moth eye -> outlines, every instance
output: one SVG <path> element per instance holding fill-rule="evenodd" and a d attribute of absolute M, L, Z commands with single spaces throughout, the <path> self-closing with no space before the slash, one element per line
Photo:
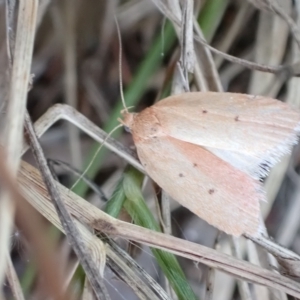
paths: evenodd
<path fill-rule="evenodd" d="M 124 130 L 129 133 L 131 133 L 131 129 L 127 126 L 124 126 Z"/>

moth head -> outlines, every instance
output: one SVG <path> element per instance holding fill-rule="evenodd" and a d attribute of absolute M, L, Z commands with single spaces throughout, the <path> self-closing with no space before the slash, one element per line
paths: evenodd
<path fill-rule="evenodd" d="M 132 132 L 132 128 L 134 123 L 134 119 L 137 114 L 135 113 L 130 113 L 126 110 L 123 110 L 121 111 L 122 119 L 118 119 L 120 123 L 124 126 L 124 129 L 128 132 Z"/>

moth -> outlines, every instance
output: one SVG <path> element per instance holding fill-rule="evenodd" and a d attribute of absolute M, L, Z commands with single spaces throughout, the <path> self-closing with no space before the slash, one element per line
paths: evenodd
<path fill-rule="evenodd" d="M 259 179 L 267 175 L 271 167 L 279 161 L 281 156 L 290 152 L 293 145 L 297 143 L 300 127 L 300 112 L 279 101 L 266 97 L 232 93 L 198 92 L 191 92 L 166 98 L 139 113 L 122 112 L 123 117 L 122 124 L 129 128 L 141 163 L 149 176 L 174 199 L 210 224 L 227 233 L 236 236 L 244 234 L 254 235 L 259 234 L 259 221 L 260 201 L 266 201 L 266 196 Z"/>

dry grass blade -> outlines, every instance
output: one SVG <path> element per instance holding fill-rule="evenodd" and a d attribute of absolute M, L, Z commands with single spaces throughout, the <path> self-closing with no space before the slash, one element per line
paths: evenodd
<path fill-rule="evenodd" d="M 247 250 L 248 260 L 252 263 L 259 266 L 262 266 L 260 262 L 259 255 L 256 246 L 252 241 L 248 240 L 247 241 Z M 253 289 L 253 293 L 257 299 L 258 295 L 260 299 L 268 300 L 269 298 L 269 293 L 267 288 L 263 286 L 254 285 Z"/>
<path fill-rule="evenodd" d="M 61 274 L 58 265 L 54 256 L 54 248 L 52 244 L 51 245 L 44 234 L 47 230 L 45 224 L 41 221 L 40 216 L 36 213 L 19 192 L 16 187 L 16 183 L 5 165 L 3 160 L 0 160 L 0 177 L 1 185 L 5 186 L 9 194 L 16 204 L 16 221 L 23 229 L 25 235 L 32 244 L 33 253 L 39 269 L 45 278 L 45 282 L 44 287 L 49 296 L 51 296 L 57 300 L 70 299 L 70 295 L 64 294 L 62 285 Z M 0 148 L 0 153 L 3 158 L 4 154 L 2 148 Z"/>
<path fill-rule="evenodd" d="M 258 29 L 256 34 L 255 57 L 255 61 L 259 63 L 265 63 L 271 65 L 278 65 L 282 64 L 283 59 L 285 52 L 289 33 L 289 29 L 286 23 L 278 16 L 266 11 L 259 11 L 259 18 Z M 252 72 L 250 84 L 248 91 L 251 94 L 265 95 L 267 88 L 271 86 L 275 83 L 276 77 L 272 74 L 267 74 L 255 71 L 257 72 Z M 285 0 L 281 3 L 285 5 L 286 12 L 291 10 L 291 2 Z M 267 94 L 271 97 L 276 97 L 281 86 L 279 85 L 276 92 L 273 88 L 273 95 Z"/>
<path fill-rule="evenodd" d="M 16 11 L 16 1 L 14 0 L 6 0 L 6 25 L 7 49 L 8 58 L 9 60 L 9 64 L 12 65 L 13 55 L 14 46 L 15 40 L 15 34 L 14 36 L 16 29 L 15 30 L 16 20 L 16 15 L 15 17 Z"/>
<path fill-rule="evenodd" d="M 114 219 L 93 206 L 74 194 L 64 187 L 58 184 L 58 189 L 66 206 L 71 214 L 83 223 L 95 229 L 110 235 L 132 240 L 156 248 L 166 250 L 170 252 L 204 264 L 235 276 L 244 280 L 280 290 L 288 294 L 296 297 L 300 297 L 300 284 L 290 279 L 243 261 L 238 260 L 209 248 L 167 235 L 156 232 Z M 19 182 L 26 198 L 38 211 L 46 217 L 53 216 L 53 212 L 54 208 L 48 195 L 46 189 L 40 176 L 36 169 L 27 164 L 23 163 L 23 167 L 19 177 Z"/>
<path fill-rule="evenodd" d="M 215 283 L 216 279 L 216 270 L 212 268 L 209 268 L 207 272 L 206 279 L 206 287 L 205 300 L 211 300 L 213 299 Z M 216 251 L 219 247 L 220 231 L 217 235 L 217 236 L 214 243 L 214 249 L 216 249 Z"/>
<path fill-rule="evenodd" d="M 72 220 L 62 201 L 55 182 L 50 171 L 40 145 L 33 128 L 29 115 L 25 117 L 27 133 L 28 131 L 32 151 L 38 164 L 48 191 L 54 204 L 61 222 L 68 238 L 88 278 L 97 299 L 110 299 L 102 278 L 99 271 L 95 266 L 95 264 L 89 252 L 87 251 L 86 246 L 82 241 L 82 239 L 78 229 Z"/>
<path fill-rule="evenodd" d="M 161 217 L 162 221 L 161 221 L 163 229 L 163 232 L 167 234 L 172 234 L 171 219 L 170 197 L 165 191 L 162 191 L 161 208 Z"/>
<path fill-rule="evenodd" d="M 126 261 L 123 260 L 123 257 L 119 257 L 111 248 L 108 257 L 107 263 L 116 275 L 119 278 L 132 288 L 132 289 L 139 298 L 140 299 L 151 299 L 155 300 L 164 299 L 169 299 L 164 292 L 158 296 L 140 279 L 136 273 L 136 269 L 131 269 L 127 266 Z M 108 245 L 107 250 L 110 248 Z"/>
<path fill-rule="evenodd" d="M 209 90 L 216 91 L 223 91 L 223 89 L 222 85 L 220 81 L 219 75 L 216 68 L 212 54 L 209 47 L 203 47 L 203 44 L 200 45 L 202 46 L 198 45 L 198 53 L 200 62 L 198 62 L 202 64 L 202 69 L 206 71 L 205 72 L 204 76 L 208 79 L 206 79 Z M 195 39 L 199 38 L 206 43 L 201 29 L 197 21 L 193 19 L 194 25 L 194 29 L 197 34 L 197 36 Z"/>
<path fill-rule="evenodd" d="M 117 263 L 118 267 L 124 269 L 124 271 L 127 275 L 128 279 L 124 280 L 129 283 L 128 281 L 133 278 L 135 284 L 135 288 L 141 289 L 147 295 L 152 295 L 151 290 L 148 290 L 147 285 L 145 288 L 140 279 L 141 276 L 137 277 L 133 270 L 137 269 L 137 264 L 130 258 L 129 258 L 127 253 L 126 259 L 127 261 L 126 263 L 116 255 L 121 254 L 121 257 L 125 255 L 124 251 L 119 250 L 114 243 L 110 243 L 110 248 L 107 244 L 104 250 L 102 241 L 95 235 L 91 231 L 87 230 L 85 226 L 74 219 L 82 237 L 82 242 L 87 246 L 89 250 L 92 255 L 96 267 L 99 268 L 101 274 L 103 274 L 104 269 L 105 252 L 109 258 L 114 261 L 115 265 Z M 63 232 L 64 230 L 59 219 L 53 204 L 50 202 L 43 207 L 43 202 L 40 202 L 40 195 L 35 194 L 35 198 L 37 195 L 36 201 L 41 204 L 38 209 L 49 221 Z M 168 299 L 164 294 L 164 292 L 155 285 L 153 279 L 152 280 L 148 277 L 147 281 L 151 283 L 156 291 L 161 295 L 163 299 Z M 28 189 L 23 185 L 23 192 L 28 195 L 26 191 Z M 141 283 L 141 285 L 136 286 L 137 283 Z M 144 277 L 145 277 L 145 273 L 142 273 Z M 43 184 L 41 181 L 40 183 L 42 186 Z M 24 163 L 29 167 L 31 166 Z M 139 271 L 142 272 L 141 268 Z M 128 265 L 130 267 L 128 270 Z"/>
<path fill-rule="evenodd" d="M 116 256 L 115 262 L 120 262 L 119 265 L 124 268 L 124 272 L 126 269 L 126 273 L 131 274 L 138 284 L 137 283 L 138 288 L 142 288 L 145 294 L 147 294 L 152 300 L 152 291 L 150 291 L 145 284 L 139 285 L 139 283 L 143 280 L 159 295 L 161 299 L 168 300 L 169 298 L 168 296 L 161 286 L 142 268 L 136 262 L 127 252 L 120 248 L 117 243 L 110 239 L 107 242 L 107 254 L 108 256 L 112 255 L 112 258 Z M 113 254 L 111 253 L 113 250 Z"/>
<path fill-rule="evenodd" d="M 36 25 L 38 0 L 24 0 L 19 2 L 19 9 L 14 53 L 12 58 L 13 63 L 11 73 L 9 92 L 9 100 L 6 121 L 5 141 L 4 142 L 7 155 L 6 160 L 12 174 L 16 174 L 18 169 L 23 141 L 23 126 L 26 103 L 29 82 L 33 48 Z M 14 210 L 13 203 L 4 189 L 1 194 L 0 209 L 0 238 L 1 242 L 0 251 L 0 286 L 2 286 L 4 276 L 10 236 L 12 227 Z"/>
<path fill-rule="evenodd" d="M 298 277 L 300 273 L 300 260 L 299 256 L 294 253 L 293 252 L 278 245 L 270 240 L 266 239 L 262 237 L 256 238 L 249 236 L 246 237 L 251 240 L 256 243 L 256 244 L 261 246 L 270 253 L 275 256 L 278 261 L 278 262 L 284 269 L 284 273 L 286 273 L 292 276 L 294 276 Z"/>
<path fill-rule="evenodd" d="M 65 1 L 63 13 L 64 13 L 64 23 L 65 32 L 61 33 L 61 38 L 64 44 L 64 59 L 65 63 L 64 82 L 64 91 L 66 103 L 73 107 L 76 107 L 78 102 L 77 97 L 78 82 L 77 75 L 77 68 L 76 45 L 76 17 L 78 9 L 77 3 L 71 0 Z M 70 150 L 72 158 L 72 164 L 79 169 L 82 165 L 82 157 L 79 134 L 79 130 L 68 124 L 69 137 L 70 143 Z"/>
<path fill-rule="evenodd" d="M 20 160 L 20 156 L 23 139 L 23 126 L 28 88 L 29 88 L 30 78 L 30 71 L 31 65 L 36 22 L 37 8 L 37 1 L 33 0 L 28 1 L 22 1 L 20 2 L 15 49 L 14 53 L 11 80 L 10 85 L 9 104 L 6 119 L 6 149 L 9 154 L 8 159 L 8 163 L 12 169 L 13 172 L 16 173 Z"/>
<path fill-rule="evenodd" d="M 213 268 L 209 268 L 208 272 L 207 272 L 206 289 L 205 300 L 212 300 L 213 298 L 214 286 L 215 276 L 215 272 L 216 272 Z"/>
<path fill-rule="evenodd" d="M 194 54 L 193 43 L 192 46 L 192 50 L 191 47 L 187 39 L 188 36 L 193 34 L 193 32 L 192 31 L 188 32 L 186 31 L 190 28 L 187 24 L 187 14 L 188 10 L 187 6 L 185 6 L 183 12 L 181 31 L 181 35 L 180 39 L 181 45 L 181 56 L 179 61 L 177 64 L 179 72 L 178 77 L 182 80 L 178 80 L 180 87 L 182 88 L 177 91 L 180 93 L 191 91 L 189 89 L 189 83 L 188 74 L 189 72 L 193 73 L 194 67 L 190 60 L 193 58 Z M 191 49 L 192 51 L 193 52 L 189 52 Z"/>
<path fill-rule="evenodd" d="M 221 91 L 222 89 L 218 76 L 216 68 L 209 48 L 202 45 L 197 44 L 194 51 L 191 54 L 192 57 L 197 57 L 196 63 L 194 67 L 195 79 L 198 85 L 201 89 L 203 91 L 211 90 L 216 91 Z M 179 7 L 172 9 L 172 6 L 169 7 L 160 0 L 153 0 L 153 1 L 165 16 L 172 22 L 179 38 L 182 25 L 182 21 L 181 14 L 179 14 Z M 204 39 L 201 29 L 196 21 L 193 16 L 193 28 L 197 36 L 192 35 L 195 40 L 200 37 L 201 40 L 205 40 Z M 189 39 L 189 45 L 193 45 L 193 43 Z M 189 25 L 191 31 L 191 22 Z M 190 46 L 190 52 L 192 49 Z M 190 15 L 191 10 L 189 10 Z"/>
<path fill-rule="evenodd" d="M 251 294 L 249 285 L 247 282 L 240 280 L 238 282 L 238 287 L 240 296 L 242 300 L 252 300 L 253 298 Z M 239 240 L 233 237 L 231 240 L 231 244 L 232 252 L 235 257 L 239 259 L 242 259 L 243 254 L 242 253 L 240 242 Z"/>
<path fill-rule="evenodd" d="M 182 51 L 181 52 L 181 62 L 184 72 L 186 79 L 188 79 L 187 74 L 188 72 L 193 73 L 195 61 L 194 55 L 194 51 L 193 28 L 193 15 L 194 17 L 193 10 L 193 0 L 188 0 L 184 8 L 183 13 L 181 31 L 182 31 L 181 38 Z"/>

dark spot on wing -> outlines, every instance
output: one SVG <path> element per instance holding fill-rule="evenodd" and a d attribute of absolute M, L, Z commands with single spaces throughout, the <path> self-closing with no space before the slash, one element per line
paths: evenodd
<path fill-rule="evenodd" d="M 183 177 L 185 176 L 181 173 L 179 173 L 179 177 Z"/>
<path fill-rule="evenodd" d="M 156 132 L 157 130 L 157 128 L 153 127 L 151 129 L 152 132 Z"/>
<path fill-rule="evenodd" d="M 197 164 L 195 163 L 194 162 L 193 167 L 197 167 Z"/>
<path fill-rule="evenodd" d="M 209 189 L 208 192 L 211 196 L 215 191 L 214 189 Z"/>
<path fill-rule="evenodd" d="M 239 121 L 239 116 L 236 116 L 234 120 L 237 121 Z"/>
<path fill-rule="evenodd" d="M 205 114 L 207 113 L 207 110 L 203 110 L 202 113 Z"/>

